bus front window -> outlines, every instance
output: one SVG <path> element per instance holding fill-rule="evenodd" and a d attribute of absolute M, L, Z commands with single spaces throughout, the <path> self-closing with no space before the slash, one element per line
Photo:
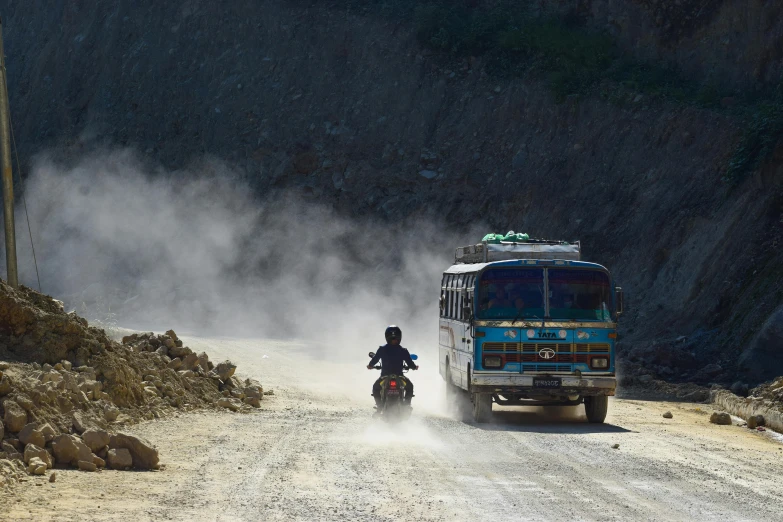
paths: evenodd
<path fill-rule="evenodd" d="M 596 270 L 570 269 L 550 269 L 548 273 L 550 298 L 550 317 L 554 320 L 591 320 L 610 321 L 612 317 L 611 308 L 613 304 L 609 278 L 606 273 Z"/>
<path fill-rule="evenodd" d="M 544 317 L 544 273 L 542 269 L 520 269 L 501 268 L 486 270 L 482 275 L 479 285 L 478 318 L 483 319 L 539 319 Z"/>

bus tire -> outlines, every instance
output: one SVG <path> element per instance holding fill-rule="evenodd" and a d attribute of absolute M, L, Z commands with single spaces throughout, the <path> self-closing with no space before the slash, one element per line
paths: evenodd
<path fill-rule="evenodd" d="M 492 405 L 492 395 L 488 393 L 474 393 L 471 395 L 472 401 L 472 406 L 473 420 L 478 423 L 485 423 L 491 421 Z"/>
<path fill-rule="evenodd" d="M 454 403 L 457 399 L 458 394 L 459 390 L 457 386 L 453 382 L 452 378 L 452 374 L 449 362 L 447 359 L 446 378 L 445 376 L 446 386 L 446 397 L 447 401 L 450 405 Z"/>
<path fill-rule="evenodd" d="M 589 423 L 603 423 L 606 417 L 608 409 L 608 396 L 588 396 L 584 398 L 585 412 Z"/>
<path fill-rule="evenodd" d="M 464 398 L 464 392 L 456 385 L 452 382 L 452 374 L 450 366 L 447 360 L 446 379 L 446 397 L 448 412 L 456 414 L 458 417 L 465 418 L 464 410 L 465 410 L 464 402 L 466 402 Z"/>

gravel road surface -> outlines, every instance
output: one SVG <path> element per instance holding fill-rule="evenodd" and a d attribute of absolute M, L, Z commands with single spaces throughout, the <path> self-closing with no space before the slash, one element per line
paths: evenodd
<path fill-rule="evenodd" d="M 442 384 L 433 357 L 420 357 L 421 371 L 410 374 L 416 385 L 415 411 L 410 421 L 393 429 L 372 417 L 371 385 L 378 373 L 364 369 L 365 359 L 360 357 L 352 364 L 329 361 L 323 351 L 303 344 L 282 341 L 188 338 L 184 341 L 196 351 L 206 350 L 214 361 L 229 358 L 238 363 L 238 375 L 259 377 L 273 396 L 265 397 L 261 410 L 248 414 L 205 412 L 145 423 L 130 429 L 158 446 L 164 468 L 157 472 L 84 472 L 58 469 L 56 483 L 34 477 L 0 497 L 0 520 L 353 520 L 366 521 L 633 520 L 783 520 L 783 446 L 768 435 L 736 426 L 710 425 L 708 405 L 613 399 L 606 425 L 587 425 L 578 406 L 547 413 L 538 409 L 496 409 L 492 424 L 474 425 L 451 418 L 444 412 Z M 663 412 L 671 410 L 674 419 L 663 419 Z"/>

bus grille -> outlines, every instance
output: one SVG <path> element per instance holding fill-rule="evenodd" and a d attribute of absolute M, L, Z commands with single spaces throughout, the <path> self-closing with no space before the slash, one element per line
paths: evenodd
<path fill-rule="evenodd" d="M 590 343 L 588 344 L 578 344 L 574 345 L 577 352 L 600 353 L 610 353 L 610 345 L 601 343 Z"/>
<path fill-rule="evenodd" d="M 570 364 L 577 363 L 588 363 L 590 354 L 609 354 L 611 345 L 603 343 L 581 344 L 551 343 L 509 343 L 487 342 L 482 345 L 483 353 L 502 353 L 506 362 L 523 363 L 523 368 L 529 365 L 524 363 L 566 363 Z M 547 347 L 555 352 L 554 358 L 545 359 L 540 356 L 539 352 Z"/>
<path fill-rule="evenodd" d="M 571 372 L 572 369 L 570 364 L 523 364 L 522 372 Z"/>

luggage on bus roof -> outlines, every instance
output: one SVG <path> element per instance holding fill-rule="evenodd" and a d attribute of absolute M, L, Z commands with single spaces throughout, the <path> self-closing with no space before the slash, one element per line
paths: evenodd
<path fill-rule="evenodd" d="M 558 241 L 530 238 L 528 234 L 510 231 L 506 234 L 486 234 L 481 243 L 457 248 L 455 254 L 455 264 L 464 264 L 484 263 L 503 260 L 518 259 L 554 259 L 579 261 L 581 250 L 579 241 L 571 243 L 564 241 Z"/>
<path fill-rule="evenodd" d="M 528 234 L 524 233 L 516 233 L 510 230 L 506 235 L 492 233 L 486 234 L 481 241 L 490 244 L 498 244 L 502 242 L 526 242 L 530 239 Z"/>

